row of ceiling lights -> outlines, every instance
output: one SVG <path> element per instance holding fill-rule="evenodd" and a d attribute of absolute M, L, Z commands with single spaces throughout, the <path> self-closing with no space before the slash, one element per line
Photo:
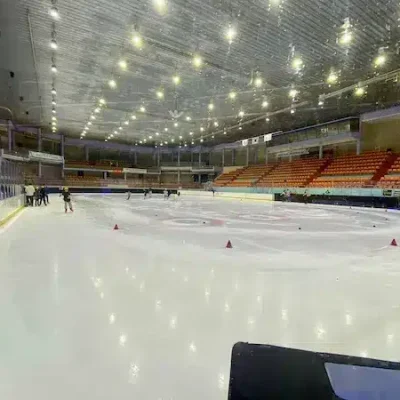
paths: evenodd
<path fill-rule="evenodd" d="M 351 43 L 353 36 L 351 28 L 350 20 L 347 18 L 341 28 L 341 32 L 338 37 L 338 44 L 348 47 Z M 378 55 L 374 61 L 374 68 L 381 67 L 386 61 L 386 56 L 383 48 L 381 48 Z M 225 30 L 225 37 L 231 45 L 234 39 L 237 35 L 236 29 L 231 25 Z M 300 72 L 305 66 L 301 58 L 297 56 L 292 59 L 292 67 L 295 72 Z M 338 83 L 340 70 L 338 73 L 331 69 L 326 81 L 329 86 Z M 138 49 L 142 49 L 144 45 L 143 39 L 138 32 L 135 32 L 132 38 L 133 45 Z M 194 67 L 199 68 L 203 66 L 204 62 L 202 58 L 199 54 L 195 54 L 192 61 Z M 256 88 L 261 88 L 264 82 L 261 76 L 257 73 L 251 84 Z M 289 91 L 289 96 L 292 100 L 292 105 L 296 100 L 300 92 L 293 87 Z M 156 8 L 164 12 L 166 8 L 166 2 L 163 0 L 154 0 Z M 355 89 L 355 96 L 361 96 L 365 94 L 365 88 L 360 86 Z M 124 71 L 129 67 L 125 60 L 120 60 L 118 63 L 119 68 Z M 181 84 L 181 77 L 176 74 L 171 78 L 175 86 Z M 117 88 L 117 81 L 113 78 L 108 81 L 109 88 L 113 89 Z M 162 88 L 156 91 L 156 95 L 159 100 L 164 99 L 164 92 Z M 91 124 L 89 120 L 82 132 L 81 139 L 85 136 Z M 228 98 L 232 101 L 236 99 L 237 93 L 233 90 L 228 94 Z M 121 133 L 116 130 L 105 139 L 107 141 Z M 208 105 L 208 111 L 211 112 L 216 108 L 212 100 Z M 268 108 L 268 102 L 265 98 L 261 103 L 262 108 Z M 245 115 L 243 110 L 239 110 L 240 123 Z M 295 108 L 291 107 L 290 113 L 295 114 Z M 141 112 L 146 112 L 145 108 L 143 105 L 140 109 Z M 129 120 L 120 123 L 122 124 L 129 125 Z M 319 105 L 323 107 L 323 100 L 319 100 Z M 148 139 L 143 139 L 139 143 L 146 143 Z M 218 127 L 218 122 L 216 121 L 213 126 Z M 93 113 L 89 119 L 95 119 Z M 266 122 L 271 121 L 267 115 Z M 178 127 L 177 120 L 173 126 Z M 132 119 L 136 119 L 136 115 L 132 115 Z M 93 111 L 98 113 L 98 107 Z M 117 129 L 122 131 L 122 125 Z M 190 116 L 186 119 L 190 121 Z M 149 139 L 153 138 L 150 134 Z"/>
<path fill-rule="evenodd" d="M 57 132 L 57 118 L 56 116 L 57 112 L 56 107 L 57 103 L 56 100 L 57 92 L 55 87 L 56 85 L 56 80 L 55 76 L 57 72 L 57 68 L 55 60 L 56 60 L 56 51 L 58 50 L 58 46 L 56 38 L 56 27 L 55 23 L 59 20 L 59 13 L 57 7 L 57 0 L 51 0 L 51 6 L 49 10 L 49 14 L 53 21 L 52 24 L 52 30 L 51 34 L 50 47 L 52 51 L 51 62 L 52 84 L 51 94 L 52 98 L 51 107 L 52 105 L 52 123 L 51 121 L 52 128 L 52 132 L 55 133 Z"/>

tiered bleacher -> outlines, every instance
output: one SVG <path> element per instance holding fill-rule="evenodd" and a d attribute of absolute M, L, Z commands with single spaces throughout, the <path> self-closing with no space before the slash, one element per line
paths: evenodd
<path fill-rule="evenodd" d="M 270 172 L 274 167 L 273 165 L 252 165 L 254 166 L 249 166 L 241 170 L 239 175 L 232 181 L 226 184 L 227 187 L 250 187 L 254 185 L 258 181 L 266 174 Z"/>
<path fill-rule="evenodd" d="M 225 186 L 235 179 L 241 172 L 244 169 L 242 168 L 238 168 L 238 169 L 225 173 L 221 174 L 214 182 L 214 185 L 217 186 Z"/>
<path fill-rule="evenodd" d="M 384 151 L 374 151 L 372 152 L 367 152 L 360 155 L 349 155 L 343 156 L 333 159 L 332 163 L 324 170 L 322 171 L 321 175 L 308 185 L 311 187 L 341 187 L 345 188 L 358 187 L 363 187 L 367 185 L 371 185 L 371 181 L 374 176 L 392 154 Z"/>
<path fill-rule="evenodd" d="M 261 187 L 303 187 L 317 174 L 318 174 L 327 162 L 327 159 L 300 159 L 289 162 L 282 162 L 268 174 L 261 178 L 257 185 Z"/>
<path fill-rule="evenodd" d="M 397 157 L 392 166 L 388 171 L 386 175 L 379 181 L 378 186 L 382 188 L 389 189 L 396 188 L 400 188 L 400 157 Z"/>

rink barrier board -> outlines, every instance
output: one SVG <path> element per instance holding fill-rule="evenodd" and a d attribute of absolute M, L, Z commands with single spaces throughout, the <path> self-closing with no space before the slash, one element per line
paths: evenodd
<path fill-rule="evenodd" d="M 23 195 L 18 195 L 4 200 L 0 200 L 0 228 L 6 224 L 19 213 L 24 209 L 24 199 Z"/>
<path fill-rule="evenodd" d="M 241 201 L 245 200 L 254 201 L 274 201 L 274 194 L 246 193 L 221 192 L 215 192 L 214 196 L 211 191 L 180 190 L 180 192 L 183 197 L 185 196 L 204 197 L 208 198 L 227 199 L 241 200 Z"/>

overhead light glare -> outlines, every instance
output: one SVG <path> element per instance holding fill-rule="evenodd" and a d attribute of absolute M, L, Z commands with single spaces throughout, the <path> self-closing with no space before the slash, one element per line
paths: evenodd
<path fill-rule="evenodd" d="M 125 71 L 127 68 L 127 62 L 124 60 L 120 60 L 118 63 L 118 64 L 122 71 L 123 70 Z"/>
<path fill-rule="evenodd" d="M 59 12 L 57 8 L 58 7 L 52 6 L 49 10 L 49 14 L 53 19 L 58 20 L 60 17 Z"/>
<path fill-rule="evenodd" d="M 384 65 L 386 61 L 386 56 L 382 54 L 377 57 L 376 57 L 374 61 L 374 65 L 375 67 L 379 67 Z"/>
<path fill-rule="evenodd" d="M 51 69 L 51 70 L 53 73 L 57 73 L 57 68 L 55 64 L 52 64 Z"/>
<path fill-rule="evenodd" d="M 269 104 L 267 101 L 263 101 L 262 104 L 262 108 L 267 108 Z"/>
<path fill-rule="evenodd" d="M 54 50 L 57 50 L 58 48 L 57 41 L 54 39 L 52 39 L 50 43 L 50 47 Z"/>
<path fill-rule="evenodd" d="M 232 101 L 233 100 L 235 99 L 237 95 L 236 92 L 232 91 L 229 93 L 229 97 Z"/>
<path fill-rule="evenodd" d="M 112 80 L 109 80 L 108 85 L 109 83 L 109 87 L 113 89 L 116 88 L 117 85 L 115 80 L 114 79 L 110 79 Z"/>
<path fill-rule="evenodd" d="M 99 100 L 99 104 L 101 105 L 105 105 L 106 103 L 105 99 L 104 98 L 100 98 Z"/>
<path fill-rule="evenodd" d="M 57 93 L 55 88 L 53 87 L 51 91 L 52 95 L 54 95 L 54 97 Z"/>
<path fill-rule="evenodd" d="M 160 99 L 164 98 L 164 94 L 163 91 L 160 90 L 156 92 L 157 97 Z"/>
<path fill-rule="evenodd" d="M 180 77 L 178 75 L 174 75 L 176 76 L 173 76 L 172 80 L 175 85 L 178 85 L 180 82 Z"/>
<path fill-rule="evenodd" d="M 136 35 L 135 33 L 132 39 L 133 44 L 135 47 L 140 49 L 142 47 L 143 43 L 143 41 L 140 35 L 136 33 Z"/>
<path fill-rule="evenodd" d="M 356 88 L 354 92 L 354 94 L 358 97 L 360 97 L 364 95 L 365 93 L 365 89 L 362 87 L 360 86 Z"/>
<path fill-rule="evenodd" d="M 257 77 L 254 81 L 255 88 L 256 87 L 261 87 L 263 82 L 261 78 L 259 77 Z"/>
<path fill-rule="evenodd" d="M 295 89 L 291 89 L 289 92 L 289 96 L 293 98 L 294 98 L 298 95 L 298 91 Z"/>
<path fill-rule="evenodd" d="M 331 72 L 328 77 L 327 79 L 327 83 L 330 84 L 334 84 L 338 81 L 338 77 L 336 73 L 332 72 Z"/>
<path fill-rule="evenodd" d="M 214 104 L 212 103 L 211 102 L 208 106 L 208 110 L 210 110 L 210 111 L 214 110 Z"/>
<path fill-rule="evenodd" d="M 136 120 L 137 119 L 136 115 L 133 114 L 131 117 L 132 120 Z"/>
<path fill-rule="evenodd" d="M 294 58 L 292 61 L 292 68 L 297 71 L 301 70 L 303 66 L 303 62 L 301 58 Z"/>
<path fill-rule="evenodd" d="M 201 66 L 203 62 L 202 58 L 200 56 L 196 55 L 195 57 L 194 55 L 193 62 L 194 66 L 198 68 L 201 67 Z"/>
<path fill-rule="evenodd" d="M 235 28 L 230 25 L 226 31 L 225 36 L 229 43 L 232 44 L 234 38 L 236 37 L 237 33 L 235 29 Z"/>

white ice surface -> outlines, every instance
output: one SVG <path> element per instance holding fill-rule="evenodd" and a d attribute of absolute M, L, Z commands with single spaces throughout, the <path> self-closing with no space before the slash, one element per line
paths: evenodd
<path fill-rule="evenodd" d="M 392 238 L 400 239 L 400 216 L 390 212 L 298 204 L 264 203 L 188 198 L 165 202 L 160 197 L 147 200 L 137 197 L 88 195 L 73 197 L 76 213 L 64 215 L 62 199 L 51 197 L 51 206 L 25 210 L 19 219 L 0 234 L 0 399 L 11 400 L 133 400 L 180 400 L 227 399 L 231 346 L 238 341 L 267 343 L 320 351 L 359 355 L 400 361 L 400 248 L 388 246 Z M 224 248 L 228 240 L 232 241 L 233 249 Z M 111 229 L 117 222 L 120 231 Z"/>

